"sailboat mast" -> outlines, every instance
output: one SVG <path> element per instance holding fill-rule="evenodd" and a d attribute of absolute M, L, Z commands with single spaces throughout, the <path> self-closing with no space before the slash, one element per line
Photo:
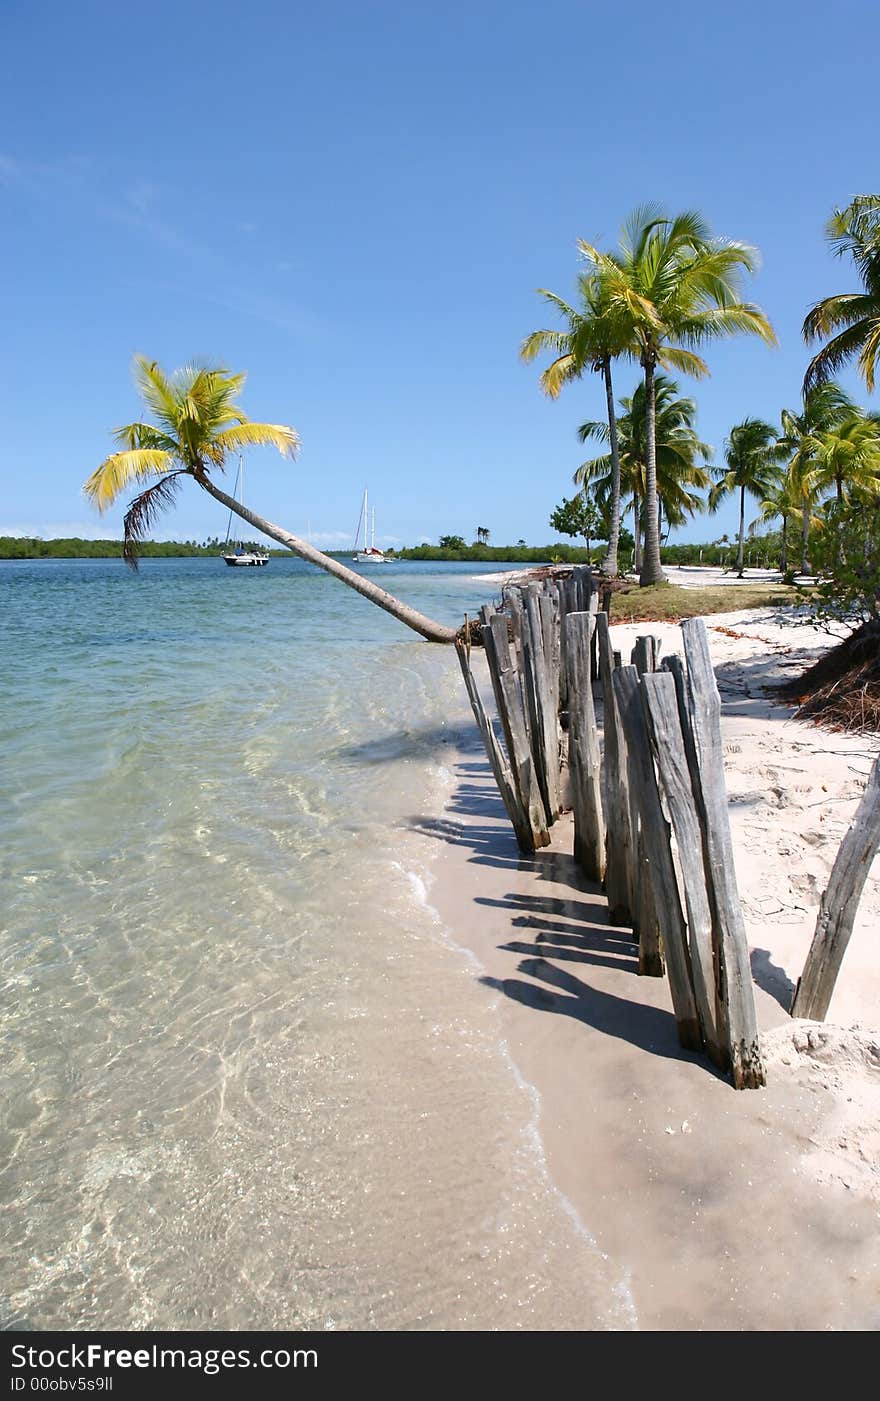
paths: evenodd
<path fill-rule="evenodd" d="M 371 522 L 371 550 L 375 549 L 375 508 L 373 508 Z"/>

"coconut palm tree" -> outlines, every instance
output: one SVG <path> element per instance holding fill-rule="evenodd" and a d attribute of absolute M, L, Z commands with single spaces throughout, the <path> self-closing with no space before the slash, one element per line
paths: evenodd
<path fill-rule="evenodd" d="M 713 514 L 728 495 L 738 492 L 740 511 L 736 567 L 739 578 L 744 574 L 745 503 L 747 493 L 760 500 L 768 496 L 779 478 L 778 463 L 782 454 L 774 427 L 762 420 L 750 418 L 733 427 L 725 443 L 725 467 L 715 470 L 716 481 L 709 494 L 707 507 Z"/>
<path fill-rule="evenodd" d="M 801 549 L 800 572 L 809 575 L 809 536 L 815 508 L 825 484 L 816 465 L 822 435 L 831 433 L 858 413 L 858 406 L 834 380 L 816 384 L 805 392 L 800 411 L 784 409 L 781 416 L 780 447 L 788 463 L 788 476 L 792 493 L 800 503 L 801 523 Z"/>
<path fill-rule="evenodd" d="M 819 492 L 833 491 L 838 502 L 842 502 L 854 493 L 873 498 L 880 492 L 880 417 L 856 407 L 852 415 L 833 427 L 816 434 L 814 469 L 816 485 Z"/>
<path fill-rule="evenodd" d="M 880 195 L 859 195 L 844 210 L 835 210 L 825 230 L 836 255 L 851 257 L 862 280 L 863 291 L 837 294 L 822 299 L 811 308 L 803 322 L 803 335 L 807 344 L 824 339 L 828 341 L 810 361 L 804 380 L 804 394 L 828 380 L 839 370 L 854 359 L 869 391 L 873 392 L 880 350 Z"/>
<path fill-rule="evenodd" d="M 114 438 L 121 448 L 106 458 L 88 479 L 83 490 L 102 513 L 129 489 L 150 483 L 130 501 L 124 519 L 124 556 L 136 568 L 138 546 L 161 512 L 171 505 L 184 481 L 191 480 L 262 533 L 336 577 L 430 641 L 453 642 L 456 630 L 434 622 L 298 537 L 256 514 L 218 487 L 211 473 L 222 471 L 228 457 L 249 446 L 268 444 L 292 460 L 299 448 L 299 435 L 290 426 L 251 422 L 235 400 L 247 377 L 216 366 L 190 366 L 167 376 L 156 363 L 137 355 L 134 361 L 134 377 L 143 400 L 157 422 L 136 421 L 115 431 Z"/>
<path fill-rule="evenodd" d="M 608 545 L 601 568 L 606 577 L 617 575 L 620 522 L 620 462 L 611 366 L 615 359 L 633 355 L 634 344 L 627 319 L 610 306 L 600 269 L 594 268 L 578 277 L 579 308 L 575 308 L 550 290 L 538 289 L 546 301 L 563 316 L 565 330 L 537 330 L 526 337 L 520 349 L 521 358 L 529 362 L 548 350 L 555 357 L 538 381 L 548 397 L 557 398 L 564 384 L 581 377 L 587 368 L 602 375 L 605 389 L 611 465 L 611 488 L 608 517 L 609 527 Z"/>
<path fill-rule="evenodd" d="M 802 506 L 802 495 L 796 488 L 790 473 L 783 471 L 777 466 L 777 475 L 760 504 L 758 518 L 749 525 L 749 532 L 753 533 L 760 524 L 764 524 L 780 519 L 782 524 L 780 566 L 782 573 L 786 574 L 789 568 L 788 549 L 788 531 L 790 518 L 800 513 Z"/>
<path fill-rule="evenodd" d="M 689 211 L 669 219 L 656 206 L 637 208 L 624 226 L 618 251 L 610 256 L 581 241 L 578 248 L 601 276 L 610 315 L 622 323 L 628 322 L 639 347 L 639 359 L 645 374 L 646 446 L 646 539 L 640 582 L 644 586 L 663 582 L 656 503 L 657 483 L 655 418 L 656 410 L 655 377 L 659 365 L 701 377 L 708 374 L 708 366 L 695 350 L 709 341 L 740 333 L 756 334 L 771 345 L 777 338 L 761 308 L 740 299 L 742 273 L 755 270 L 757 251 L 745 244 L 714 238 L 701 215 Z"/>
<path fill-rule="evenodd" d="M 712 454 L 711 447 L 699 439 L 694 428 L 696 405 L 693 399 L 680 397 L 678 383 L 660 373 L 655 382 L 656 405 L 655 422 L 658 532 L 660 519 L 664 513 L 670 526 L 678 525 L 704 506 L 698 492 L 709 487 L 710 477 L 698 461 L 708 462 Z M 635 547 L 634 568 L 639 568 L 641 536 L 646 525 L 645 514 L 647 445 L 646 440 L 645 385 L 642 381 L 631 396 L 620 399 L 621 411 L 617 417 L 620 448 L 621 494 L 633 508 Z M 606 454 L 580 465 L 573 476 L 578 485 L 594 484 L 597 503 L 603 512 L 610 488 L 610 456 Z M 608 441 L 608 430 L 602 421 L 588 421 L 579 427 L 578 436 L 583 443 L 590 440 Z"/>

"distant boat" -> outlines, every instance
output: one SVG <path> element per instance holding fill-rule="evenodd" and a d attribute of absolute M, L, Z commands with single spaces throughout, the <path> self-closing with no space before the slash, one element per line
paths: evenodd
<path fill-rule="evenodd" d="M 245 549 L 243 541 L 239 541 L 232 552 L 223 554 L 224 563 L 231 567 L 265 567 L 270 559 L 268 553 L 249 550 Z M 243 465 L 241 455 L 233 495 L 238 491 L 236 499 L 243 503 Z M 226 540 L 226 548 L 230 546 L 230 533 L 233 513 L 230 509 Z"/>
<path fill-rule="evenodd" d="M 375 510 L 372 511 L 370 541 L 369 547 L 367 543 L 367 526 L 369 510 L 367 489 L 365 488 L 360 516 L 353 548 L 355 552 L 352 557 L 354 562 L 375 564 L 390 562 L 382 551 L 375 547 Z M 363 546 L 359 550 L 358 546 L 363 528 Z"/>

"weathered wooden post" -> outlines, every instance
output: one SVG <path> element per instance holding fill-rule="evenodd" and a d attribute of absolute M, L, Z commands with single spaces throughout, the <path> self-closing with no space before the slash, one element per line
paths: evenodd
<path fill-rule="evenodd" d="M 718 994 L 720 1010 L 727 1018 L 718 1017 L 719 1027 L 724 1025 L 734 1086 L 739 1089 L 761 1087 L 766 1081 L 759 1043 L 747 939 L 737 887 L 723 761 L 720 721 L 720 698 L 713 671 L 705 624 L 701 617 L 681 622 L 689 683 L 689 706 L 697 763 L 706 870 L 716 936 L 714 942 L 720 952 Z"/>
<path fill-rule="evenodd" d="M 842 841 L 825 891 L 822 897 L 814 937 L 792 1003 L 792 1016 L 824 1021 L 828 1010 L 845 951 L 851 936 L 860 899 L 871 865 L 880 845 L 880 756 L 869 774 L 866 788 L 852 823 Z"/>
<path fill-rule="evenodd" d="M 659 671 L 642 677 L 642 696 L 654 758 L 676 841 L 687 917 L 691 970 L 695 1000 L 707 1048 L 714 1063 L 724 1070 L 728 1067 L 727 1053 L 719 1038 L 716 1022 L 715 991 L 716 980 L 712 938 L 712 918 L 703 859 L 702 835 L 684 740 L 675 677 L 667 671 Z"/>
<path fill-rule="evenodd" d="M 571 792 L 575 828 L 574 854 L 587 876 L 601 883 L 605 870 L 605 829 L 602 805 L 600 752 L 590 676 L 590 640 L 596 622 L 591 614 L 572 611 L 566 615 L 564 625 L 564 651 L 567 667 L 567 685 L 569 700 L 569 761 Z"/>
<path fill-rule="evenodd" d="M 610 916 L 613 923 L 626 925 L 633 923 L 633 839 L 630 820 L 626 767 L 626 746 L 613 689 L 612 678 L 614 667 L 607 613 L 598 613 L 596 622 L 600 675 L 603 697 L 604 754 L 603 758 L 604 802 L 606 826 L 606 865 L 605 884 Z"/>
<path fill-rule="evenodd" d="M 553 823 L 560 814 L 559 732 L 558 714 L 544 656 L 542 625 L 537 588 L 531 586 L 525 592 L 523 622 L 523 662 L 525 686 L 530 713 L 530 733 L 532 749 L 548 822 Z"/>
<path fill-rule="evenodd" d="M 662 934 L 667 964 L 671 995 L 681 1044 L 690 1049 L 702 1049 L 703 1039 L 691 979 L 685 924 L 671 849 L 669 828 L 663 815 L 650 746 L 637 668 L 630 666 L 614 671 L 613 682 L 626 734 L 631 789 L 640 817 L 640 842 L 642 861 L 640 881 L 650 893 L 650 913 Z M 658 947 L 652 947 L 646 960 L 651 965 L 645 970 L 656 975 L 663 971 Z M 642 969 L 641 946 L 644 935 L 640 932 L 640 973 Z"/>
<path fill-rule="evenodd" d="M 631 664 L 635 665 L 640 676 L 656 670 L 657 662 L 657 639 L 650 635 L 642 635 L 637 638 L 631 654 Z"/>
<path fill-rule="evenodd" d="M 461 639 L 457 639 L 455 645 L 471 706 L 487 752 L 496 782 L 521 850 L 528 853 L 534 850 L 531 827 L 520 800 L 509 765 L 486 712 L 474 677 L 471 670 L 467 648 Z"/>
<path fill-rule="evenodd" d="M 486 656 L 511 766 L 521 804 L 527 816 L 535 849 L 548 845 L 550 841 L 542 798 L 526 731 L 523 707 L 511 658 L 507 615 L 495 613 L 483 633 Z"/>
<path fill-rule="evenodd" d="M 663 977 L 664 969 L 660 936 L 659 913 L 655 902 L 650 870 L 649 834 L 644 830 L 644 811 L 647 800 L 642 750 L 647 751 L 647 741 L 638 693 L 638 674 L 635 667 L 615 668 L 612 678 L 616 704 L 625 738 L 630 829 L 632 837 L 633 925 L 639 939 L 639 973 L 643 976 Z M 636 716 L 636 702 L 640 712 Z"/>

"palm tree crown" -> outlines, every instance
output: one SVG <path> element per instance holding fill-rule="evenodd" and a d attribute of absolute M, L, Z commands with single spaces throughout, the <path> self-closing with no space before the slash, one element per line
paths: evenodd
<path fill-rule="evenodd" d="M 863 291 L 837 294 L 822 299 L 811 308 L 802 324 L 806 343 L 827 339 L 827 344 L 820 349 L 809 364 L 804 381 L 804 393 L 826 381 L 845 365 L 854 359 L 869 391 L 873 392 L 880 350 L 880 195 L 858 195 L 844 210 L 836 210 L 825 229 L 837 256 L 850 255 L 862 280 Z"/>
<path fill-rule="evenodd" d="M 678 383 L 661 373 L 656 378 L 656 467 L 658 503 L 670 525 L 678 525 L 704 505 L 699 492 L 709 486 L 709 476 L 699 460 L 706 462 L 713 456 L 711 447 L 699 439 L 695 430 L 696 405 L 693 399 L 680 396 Z M 621 411 L 618 416 L 622 494 L 634 508 L 636 538 L 640 535 L 643 522 L 642 505 L 645 499 L 646 441 L 645 386 L 641 381 L 631 396 L 620 399 Z M 580 465 L 573 480 L 580 485 L 594 484 L 597 503 L 604 513 L 610 489 L 610 456 L 604 454 Z M 607 441 L 608 429 L 602 421 L 589 421 L 579 426 L 578 435 L 582 443 L 591 440 Z"/>
<path fill-rule="evenodd" d="M 129 504 L 124 520 L 124 557 L 134 569 L 137 565 L 137 548 L 160 512 L 171 504 L 184 477 L 191 476 L 203 485 L 213 468 L 222 470 L 228 456 L 248 446 L 269 444 L 293 460 L 301 442 L 292 426 L 251 422 L 235 400 L 246 380 L 245 373 L 233 374 L 217 366 L 188 366 L 167 377 L 157 364 L 138 354 L 134 362 L 135 381 L 144 401 L 157 423 L 137 421 L 116 429 L 113 436 L 122 449 L 108 456 L 85 482 L 84 490 L 101 513 L 111 506 L 122 493 L 146 481 L 153 482 Z"/>
<path fill-rule="evenodd" d="M 582 241 L 581 252 L 602 273 L 611 312 L 621 320 L 628 318 L 645 374 L 646 398 L 646 540 L 641 582 L 648 585 L 663 580 L 656 520 L 656 468 L 654 423 L 655 405 L 654 378 L 658 364 L 700 377 L 709 371 L 697 350 L 711 340 L 739 333 L 755 334 L 774 345 L 775 335 L 762 309 L 741 299 L 742 276 L 757 266 L 757 251 L 742 243 L 714 238 L 700 214 L 691 211 L 669 218 L 653 205 L 637 209 L 624 226 L 618 253 L 607 255 Z"/>
<path fill-rule="evenodd" d="M 542 296 L 563 318 L 565 330 L 538 330 L 525 338 L 520 349 L 521 359 L 532 361 L 541 353 L 549 351 L 555 357 L 540 378 L 541 388 L 551 397 L 556 398 L 565 384 L 580 377 L 587 368 L 602 375 L 605 387 L 612 469 L 612 477 L 609 507 L 609 541 L 602 568 L 610 576 L 616 575 L 620 519 L 620 493 L 618 447 L 611 365 L 615 359 L 634 355 L 636 348 L 628 318 L 610 300 L 602 270 L 594 267 L 578 276 L 579 310 L 548 289 L 539 289 Z"/>
<path fill-rule="evenodd" d="M 716 482 L 709 494 L 708 503 L 710 511 L 715 511 L 726 496 L 738 491 L 740 503 L 740 517 L 738 541 L 737 568 L 742 575 L 745 528 L 745 496 L 749 494 L 760 500 L 770 496 L 779 478 L 778 464 L 783 450 L 779 447 L 776 431 L 772 425 L 761 420 L 750 418 L 733 427 L 725 444 L 725 467 L 716 470 Z"/>

